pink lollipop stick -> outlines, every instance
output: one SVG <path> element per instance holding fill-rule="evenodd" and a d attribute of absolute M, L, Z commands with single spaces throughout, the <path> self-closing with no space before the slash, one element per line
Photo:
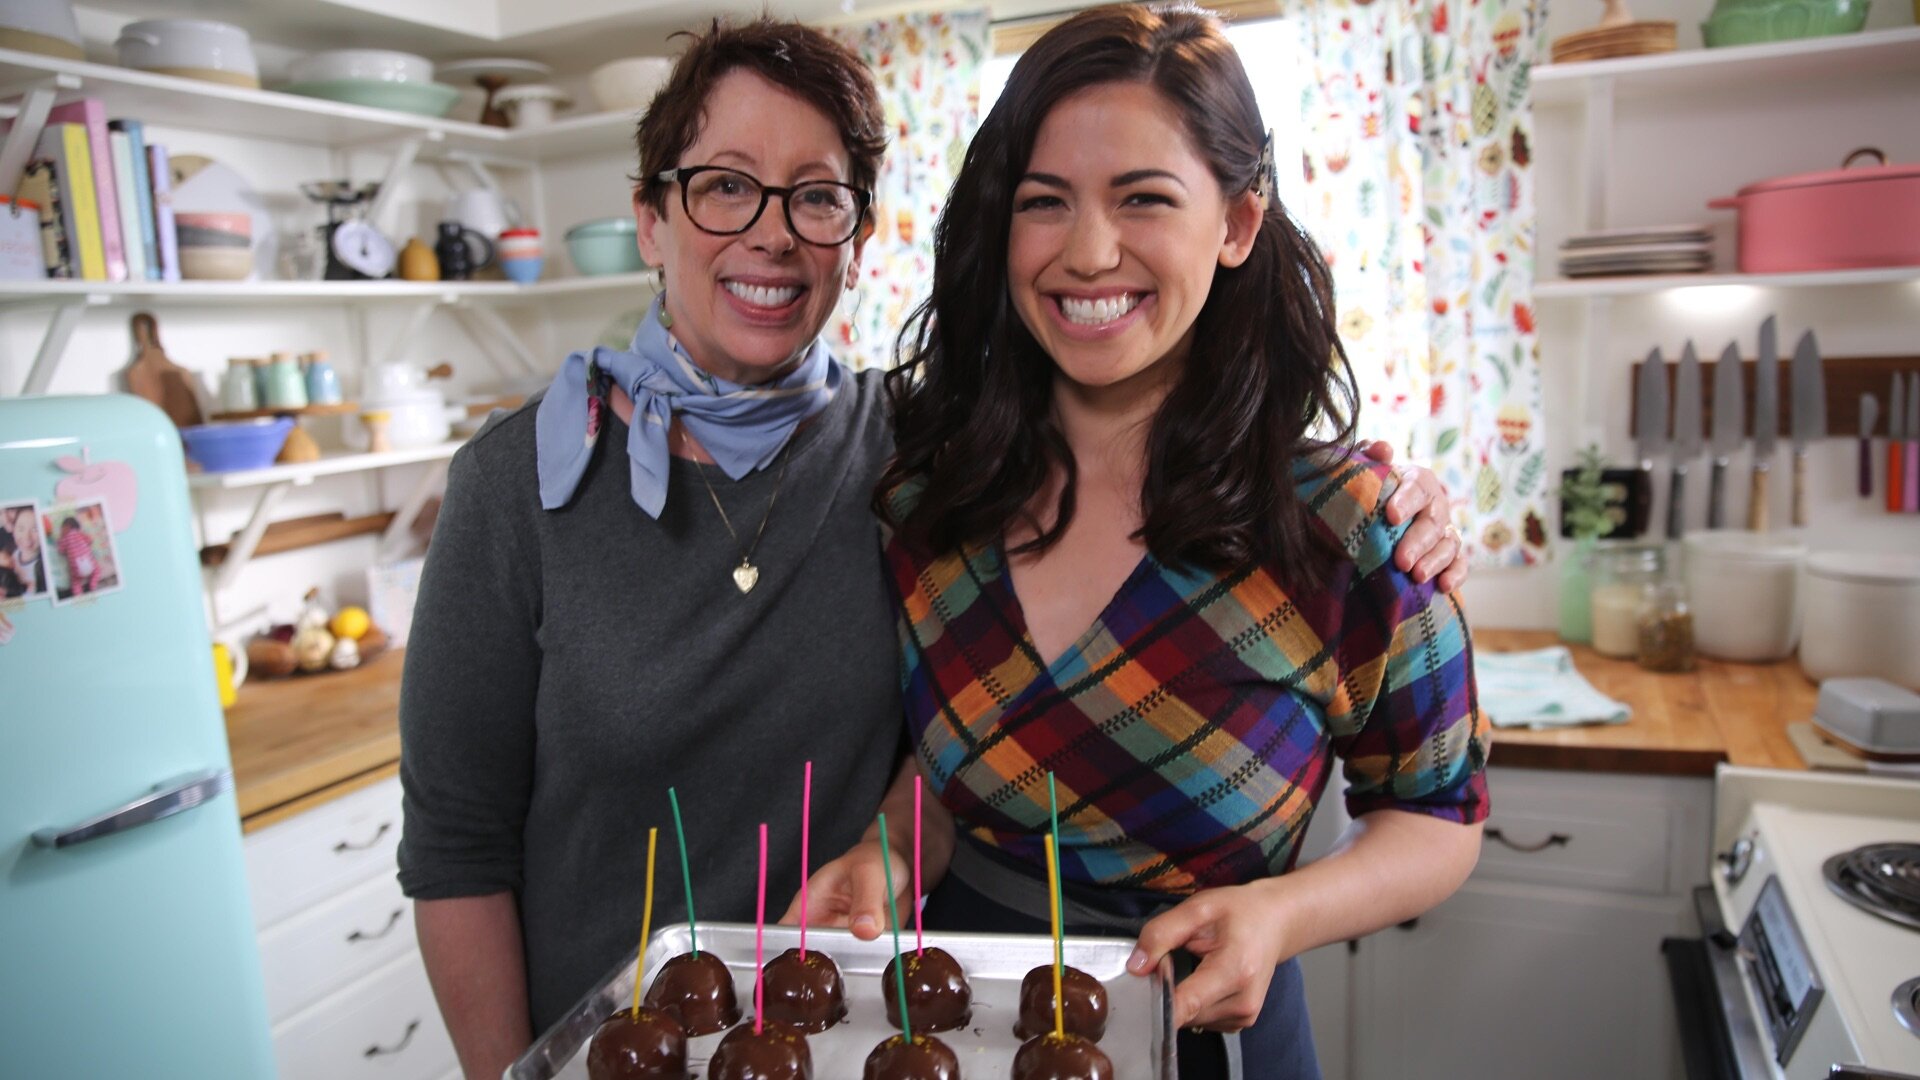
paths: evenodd
<path fill-rule="evenodd" d="M 802 877 L 800 895 L 800 930 L 799 949 L 800 959 L 804 962 L 807 954 L 806 939 L 808 920 L 808 879 L 810 875 L 809 850 L 810 828 L 810 806 L 812 762 L 808 761 L 804 766 L 802 833 Z"/>
<path fill-rule="evenodd" d="M 759 875 L 756 917 L 756 967 L 754 1032 L 761 1035 L 764 1010 L 764 933 L 767 866 L 767 826 L 762 822 L 759 827 Z"/>
<path fill-rule="evenodd" d="M 924 949 L 921 907 L 921 822 L 922 800 L 922 778 L 916 773 L 914 780 L 913 878 L 913 882 L 916 943 L 916 955 L 923 955 Z"/>

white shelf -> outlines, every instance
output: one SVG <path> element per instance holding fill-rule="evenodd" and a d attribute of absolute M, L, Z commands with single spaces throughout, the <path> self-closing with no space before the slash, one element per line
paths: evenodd
<path fill-rule="evenodd" d="M 653 270 L 627 274 L 565 278 L 525 285 L 502 281 L 465 282 L 357 281 L 259 281 L 105 282 L 62 280 L 0 282 L 0 307 L 49 302 L 75 302 L 101 304 L 137 302 L 227 305 L 252 302 L 268 305 L 388 301 L 436 302 L 450 304 L 476 300 L 511 305 L 578 294 L 644 291 L 650 296 L 657 286 Z"/>
<path fill-rule="evenodd" d="M 259 469 L 214 473 L 196 473 L 189 477 L 190 487 L 196 490 L 230 490 L 281 483 L 306 484 L 319 477 L 450 459 L 465 441 L 455 440 L 432 446 L 387 452 L 329 455 L 315 462 L 277 465 Z"/>
<path fill-rule="evenodd" d="M 344 146 L 419 135 L 449 150 L 500 151 L 509 138 L 507 130 L 476 124 L 351 105 L 266 90 L 255 90 L 89 62 L 80 62 L 0 48 L 0 87 L 12 88 L 59 79 L 64 97 L 88 96 L 102 99 L 108 116 L 136 118 L 153 124 L 304 143 Z"/>
<path fill-rule="evenodd" d="M 1920 266 L 1834 271 L 1767 274 L 1716 273 L 1632 276 L 1537 280 L 1534 286 L 1534 296 L 1540 300 L 1619 296 L 1707 286 L 1746 286 L 1764 288 L 1792 288 L 1894 284 L 1920 281 Z"/>
<path fill-rule="evenodd" d="M 541 127 L 509 130 L 501 146 L 508 155 L 537 161 L 600 153 L 636 154 L 634 139 L 640 113 L 623 111 L 597 113 L 561 119 Z"/>
<path fill-rule="evenodd" d="M 1648 56 L 1536 66 L 1531 73 L 1536 106 L 1577 105 L 1584 101 L 1589 85 L 1598 80 L 1612 80 L 1615 94 L 1624 97 L 1683 95 L 1705 92 L 1751 93 L 1757 86 L 1775 86 L 1833 77 L 1894 76 L 1920 84 L 1920 26 L 1758 45 L 1686 50 Z"/>

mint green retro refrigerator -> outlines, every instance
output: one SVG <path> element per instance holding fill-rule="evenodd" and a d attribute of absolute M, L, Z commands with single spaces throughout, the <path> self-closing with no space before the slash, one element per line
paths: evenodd
<path fill-rule="evenodd" d="M 205 620 L 180 438 L 162 412 L 135 397 L 107 396 L 0 398 L 0 1075 L 39 1078 L 143 1077 L 152 1080 L 244 1080 L 273 1076 L 272 1051 L 224 728 Z"/>

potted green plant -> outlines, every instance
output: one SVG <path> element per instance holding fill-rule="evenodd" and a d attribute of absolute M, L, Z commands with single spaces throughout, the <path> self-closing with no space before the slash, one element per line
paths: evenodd
<path fill-rule="evenodd" d="M 1577 467 L 1564 476 L 1559 491 L 1563 522 L 1575 541 L 1573 552 L 1562 562 L 1558 608 L 1560 637 L 1570 643 L 1588 643 L 1592 635 L 1590 571 L 1598 538 L 1610 532 L 1614 523 L 1608 511 L 1608 498 L 1603 479 L 1605 462 L 1598 445 L 1590 445 L 1579 453 Z"/>

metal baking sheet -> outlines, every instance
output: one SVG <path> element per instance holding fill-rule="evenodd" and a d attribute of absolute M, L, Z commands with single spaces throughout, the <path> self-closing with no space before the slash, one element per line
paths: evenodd
<path fill-rule="evenodd" d="M 967 1029 L 938 1033 L 959 1059 L 962 1076 L 976 1080 L 1008 1077 L 1020 1040 L 1013 1035 L 1019 985 L 1029 969 L 1052 961 L 1052 940 L 1042 936 L 942 933 L 926 935 L 926 945 L 943 947 L 961 963 L 973 991 L 973 1021 Z M 1101 980 L 1109 992 L 1109 1024 L 1100 1045 L 1114 1064 L 1117 1080 L 1173 1080 L 1178 1074 L 1172 1025 L 1170 964 L 1144 979 L 1127 973 L 1124 965 L 1134 946 L 1132 939 L 1069 937 L 1064 940 L 1065 962 Z M 847 1021 L 809 1040 L 818 1080 L 859 1080 L 867 1054 L 884 1038 L 897 1032 L 885 1019 L 880 975 L 893 954 L 890 936 L 866 943 L 841 930 L 808 929 L 808 949 L 825 951 L 841 968 L 849 1012 Z M 631 956 L 536 1042 L 505 1074 L 505 1080 L 587 1080 L 585 1048 L 603 1018 L 632 1004 L 634 965 Z M 754 976 L 754 926 L 738 924 L 702 924 L 700 949 L 718 954 L 732 972 L 744 1017 L 751 1017 Z M 647 983 L 669 958 L 690 950 L 690 930 L 684 922 L 655 932 L 647 949 Z M 689 1073 L 701 1078 L 722 1034 L 689 1039 Z M 765 932 L 765 955 L 769 959 L 800 943 L 797 927 L 769 926 Z M 903 934 L 902 945 L 912 948 L 912 938 Z"/>

